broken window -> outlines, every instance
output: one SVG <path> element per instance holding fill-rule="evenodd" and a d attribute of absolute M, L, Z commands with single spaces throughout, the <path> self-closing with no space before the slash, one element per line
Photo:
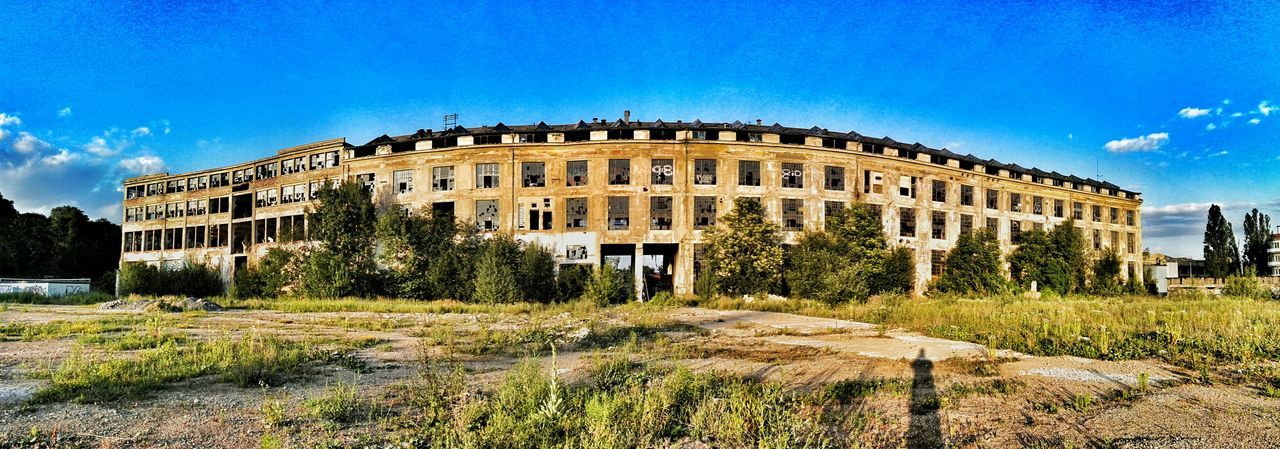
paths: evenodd
<path fill-rule="evenodd" d="M 1110 241 L 1109 239 L 1110 248 L 1115 249 L 1120 249 L 1120 239 L 1118 231 L 1111 231 L 1110 234 Z"/>
<path fill-rule="evenodd" d="M 329 152 L 319 153 L 310 155 L 310 168 L 313 170 L 336 167 L 338 166 L 339 160 L 338 151 L 331 151 Z"/>
<path fill-rule="evenodd" d="M 499 164 L 495 163 L 482 163 L 476 165 L 476 188 L 499 188 Z"/>
<path fill-rule="evenodd" d="M 273 177 L 277 175 L 277 163 L 271 161 L 271 163 L 260 165 L 256 167 L 256 175 L 258 180 L 267 179 Z"/>
<path fill-rule="evenodd" d="M 570 187 L 581 186 L 586 186 L 588 183 L 588 161 L 582 160 L 578 161 L 566 161 L 566 185 Z"/>
<path fill-rule="evenodd" d="M 931 201 L 945 203 L 946 202 L 947 190 L 946 182 L 941 180 L 933 180 L 931 183 Z"/>
<path fill-rule="evenodd" d="M 1021 243 L 1021 238 L 1022 222 L 1015 220 L 1010 220 L 1010 239 L 1011 243 L 1016 244 Z"/>
<path fill-rule="evenodd" d="M 738 174 L 738 185 L 743 186 L 760 186 L 761 174 L 760 165 L 759 161 L 744 160 L 739 161 Z"/>
<path fill-rule="evenodd" d="M 206 228 L 202 226 L 196 227 L 187 227 L 185 231 L 185 248 L 203 248 L 205 245 L 205 232 Z"/>
<path fill-rule="evenodd" d="M 176 249 L 182 249 L 183 237 L 182 228 L 164 229 L 164 245 L 163 249 L 167 250 Z"/>
<path fill-rule="evenodd" d="M 1127 233 L 1127 242 L 1126 247 L 1128 253 L 1135 253 L 1136 245 L 1136 237 L 1134 233 Z"/>
<path fill-rule="evenodd" d="M 716 222 L 716 197 L 712 196 L 698 196 L 694 198 L 694 229 L 703 229 L 714 226 Z"/>
<path fill-rule="evenodd" d="M 518 135 L 518 143 L 547 143 L 547 133 L 523 133 Z"/>
<path fill-rule="evenodd" d="M 183 203 L 171 203 L 167 205 L 166 212 L 166 218 L 178 218 L 183 217 L 185 211 L 183 207 Z"/>
<path fill-rule="evenodd" d="M 962 184 L 960 187 L 960 205 L 965 206 L 974 206 L 974 187 L 969 185 Z"/>
<path fill-rule="evenodd" d="M 1020 193 L 1010 193 L 1009 196 L 1010 212 L 1023 212 L 1022 208 L 1021 197 Z"/>
<path fill-rule="evenodd" d="M 566 228 L 571 229 L 582 229 L 587 227 L 588 219 L 588 202 L 587 198 L 569 198 L 565 200 L 566 208 Z"/>
<path fill-rule="evenodd" d="M 1118 208 L 1112 207 L 1110 210 L 1110 224 L 1119 224 L 1119 215 Z"/>
<path fill-rule="evenodd" d="M 1053 216 L 1055 217 L 1062 218 L 1064 215 L 1064 200 L 1060 199 L 1054 199 L 1054 204 L 1053 209 L 1054 207 Z"/>
<path fill-rule="evenodd" d="M 282 188 L 281 199 L 281 204 L 303 202 L 307 200 L 308 196 L 308 184 L 297 184 Z"/>
<path fill-rule="evenodd" d="M 1093 250 L 1102 250 L 1102 239 L 1100 230 L 1095 229 L 1093 232 Z"/>
<path fill-rule="evenodd" d="M 986 208 L 993 210 L 1000 210 L 999 203 L 1000 205 L 999 196 L 999 191 L 992 189 L 987 189 L 986 194 Z"/>
<path fill-rule="evenodd" d="M 210 187 L 213 188 L 224 186 L 230 184 L 229 179 L 229 174 L 225 172 L 221 173 L 213 174 L 208 177 Z"/>
<path fill-rule="evenodd" d="M 1102 209 L 1100 205 L 1092 205 L 1092 222 L 1102 222 Z"/>
<path fill-rule="evenodd" d="M 552 230 L 553 216 L 552 203 L 551 198 L 543 198 L 541 203 L 536 202 L 530 203 L 527 209 L 521 203 L 519 213 L 520 221 L 518 225 L 520 229 L 541 230 Z"/>
<path fill-rule="evenodd" d="M 960 233 L 963 234 L 969 233 L 973 231 L 974 221 L 974 216 L 967 214 L 960 214 Z"/>
<path fill-rule="evenodd" d="M 715 159 L 695 159 L 695 172 L 694 185 L 715 185 L 717 182 L 717 164 Z"/>
<path fill-rule="evenodd" d="M 826 190 L 841 191 L 845 190 L 845 170 L 843 167 L 831 166 L 826 166 L 824 170 L 825 176 L 825 182 L 824 187 Z"/>
<path fill-rule="evenodd" d="M 1040 215 L 1044 215 L 1043 204 L 1043 198 L 1039 196 L 1033 196 L 1033 200 L 1032 204 L 1033 214 Z"/>
<path fill-rule="evenodd" d="M 609 185 L 626 185 L 630 183 L 630 159 L 609 159 Z"/>
<path fill-rule="evenodd" d="M 941 240 L 946 240 L 946 212 L 934 211 L 931 215 L 931 238 Z"/>
<path fill-rule="evenodd" d="M 629 197 L 608 197 L 608 230 L 626 230 L 629 226 Z"/>
<path fill-rule="evenodd" d="M 433 191 L 452 191 L 455 187 L 455 183 L 454 166 L 440 166 L 432 168 L 432 177 Z"/>
<path fill-rule="evenodd" d="M 798 163 L 783 163 L 781 171 L 781 187 L 786 188 L 803 188 L 803 165 Z"/>
<path fill-rule="evenodd" d="M 276 241 L 277 222 L 277 218 L 269 218 L 263 219 L 255 220 L 254 243 L 272 243 Z"/>
<path fill-rule="evenodd" d="M 988 229 L 993 233 L 997 235 L 999 234 L 999 220 L 994 217 L 990 217 L 986 219 L 986 228 Z"/>
<path fill-rule="evenodd" d="M 864 193 L 870 193 L 879 194 L 883 193 L 883 173 L 869 170 L 865 170 L 863 173 L 863 189 Z"/>
<path fill-rule="evenodd" d="M 167 191 L 172 193 L 176 193 L 184 191 L 185 187 L 185 182 L 183 181 L 172 180 L 167 182 Z"/>
<path fill-rule="evenodd" d="M 803 211 L 804 201 L 801 199 L 795 199 L 785 198 L 781 200 L 783 228 L 785 230 L 793 230 L 798 231 L 804 229 L 804 220 Z"/>
<path fill-rule="evenodd" d="M 672 223 L 672 197 L 668 196 L 654 196 L 650 198 L 650 230 L 670 230 Z"/>
<path fill-rule="evenodd" d="M 607 131 L 606 136 L 607 140 L 634 140 L 634 130 L 625 129 L 623 130 L 611 130 Z"/>
<path fill-rule="evenodd" d="M 497 200 L 476 200 L 476 222 L 479 229 L 483 231 L 497 231 L 499 228 L 499 212 Z"/>
<path fill-rule="evenodd" d="M 187 202 L 187 214 L 197 216 L 201 215 L 205 215 L 207 209 L 206 205 L 208 201 L 201 199 L 203 200 L 192 200 Z"/>
<path fill-rule="evenodd" d="M 275 205 L 276 199 L 275 189 L 270 190 L 262 190 L 255 193 L 255 206 L 260 208 Z"/>
<path fill-rule="evenodd" d="M 229 242 L 228 224 L 208 225 L 208 247 L 226 247 Z"/>
<path fill-rule="evenodd" d="M 938 250 L 932 250 L 931 253 L 930 267 L 932 277 L 936 278 L 942 275 L 945 271 L 946 265 L 945 266 L 946 258 L 946 251 Z"/>
<path fill-rule="evenodd" d="M 1134 226 L 1135 224 L 1135 212 L 1131 210 L 1129 210 L 1125 212 L 1126 218 L 1126 224 L 1129 226 Z"/>
<path fill-rule="evenodd" d="M 651 185 L 670 185 L 673 183 L 674 169 L 673 159 L 653 159 L 651 162 Z"/>
<path fill-rule="evenodd" d="M 393 172 L 393 191 L 397 194 L 405 194 L 413 192 L 413 170 L 399 170 Z"/>
<path fill-rule="evenodd" d="M 362 184 L 366 191 L 373 193 L 376 185 L 375 182 L 376 177 L 374 173 L 356 174 L 356 181 L 361 184 Z"/>
<path fill-rule="evenodd" d="M 739 132 L 736 136 L 736 140 L 742 142 L 762 142 L 762 133 L 747 133 Z"/>
<path fill-rule="evenodd" d="M 1076 220 L 1083 220 L 1083 203 L 1077 202 L 1073 202 L 1073 213 L 1072 217 Z"/>
<path fill-rule="evenodd" d="M 899 196 L 914 198 L 916 197 L 916 187 L 918 178 L 914 176 L 900 175 L 899 188 Z"/>
<path fill-rule="evenodd" d="M 522 165 L 522 186 L 528 188 L 545 187 L 545 164 L 542 162 L 524 162 Z"/>
<path fill-rule="evenodd" d="M 900 208 L 899 212 L 900 216 L 900 220 L 899 227 L 900 231 L 899 235 L 903 237 L 916 237 L 916 225 L 915 210 L 912 208 Z"/>

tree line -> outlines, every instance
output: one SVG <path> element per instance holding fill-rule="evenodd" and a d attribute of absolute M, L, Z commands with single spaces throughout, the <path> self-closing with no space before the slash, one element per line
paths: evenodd
<path fill-rule="evenodd" d="M 18 213 L 13 202 L 0 195 L 0 277 L 39 278 L 90 278 L 94 290 L 114 292 L 115 272 L 121 253 L 121 227 L 105 219 L 90 220 L 83 211 L 73 206 L 61 206 L 53 208 L 48 216 L 37 213 Z"/>
<path fill-rule="evenodd" d="M 1245 215 L 1243 224 L 1244 240 L 1244 250 L 1240 251 L 1232 225 L 1223 215 L 1219 206 L 1214 203 L 1209 209 L 1203 241 L 1203 250 L 1206 274 L 1211 277 L 1250 276 L 1269 273 L 1267 251 L 1271 235 L 1270 216 L 1260 213 L 1256 207 Z"/>

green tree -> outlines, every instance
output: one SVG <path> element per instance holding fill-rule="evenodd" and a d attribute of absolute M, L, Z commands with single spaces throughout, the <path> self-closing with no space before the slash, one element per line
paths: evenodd
<path fill-rule="evenodd" d="M 1034 230 L 1023 232 L 1019 246 L 1008 257 L 1010 268 L 1010 277 L 1015 284 L 1023 288 L 1030 288 L 1031 281 L 1036 281 L 1039 287 L 1064 294 L 1082 291 L 1086 286 L 1089 265 L 1083 235 L 1074 225 L 1074 220 L 1069 219 L 1047 233 Z"/>
<path fill-rule="evenodd" d="M 513 303 L 521 299 L 516 273 L 511 269 L 510 258 L 511 254 L 506 254 L 502 245 L 492 244 L 486 246 L 477 261 L 475 269 L 476 275 L 474 283 L 475 288 L 474 300 L 484 303 Z"/>
<path fill-rule="evenodd" d="M 1117 294 L 1121 292 L 1120 276 L 1122 263 L 1118 254 L 1114 251 L 1105 251 L 1091 264 L 1092 272 L 1092 279 L 1091 288 L 1094 293 L 1099 294 Z"/>
<path fill-rule="evenodd" d="M 632 293 L 631 282 L 626 271 L 619 270 L 609 262 L 604 262 L 594 271 L 591 279 L 586 286 L 583 297 L 601 306 L 626 302 L 631 299 Z"/>
<path fill-rule="evenodd" d="M 232 295 L 239 298 L 264 297 L 277 297 L 283 294 L 286 289 L 295 285 L 297 276 L 295 264 L 295 254 L 288 250 L 280 248 L 272 248 L 252 266 L 246 266 L 237 270 L 233 284 Z"/>
<path fill-rule="evenodd" d="M 863 204 L 856 204 L 833 213 L 827 218 L 825 230 L 805 231 L 791 250 L 790 263 L 785 274 L 793 294 L 832 303 L 854 300 L 863 301 L 871 294 L 890 291 L 910 291 L 915 267 L 910 267 L 911 273 L 899 273 L 889 276 L 885 269 L 891 267 L 886 258 L 890 255 L 879 217 L 874 207 Z"/>
<path fill-rule="evenodd" d="M 378 260 L 388 271 L 386 292 L 396 296 L 423 299 L 449 298 L 463 300 L 470 296 L 471 285 L 468 278 L 464 278 L 460 273 L 470 272 L 470 265 L 459 258 L 461 229 L 449 214 L 439 214 L 426 207 L 412 214 L 398 207 L 387 207 L 378 214 L 375 236 L 378 244 Z"/>
<path fill-rule="evenodd" d="M 1268 273 L 1268 249 L 1271 228 L 1269 216 L 1261 213 L 1256 208 L 1246 215 L 1243 224 L 1244 237 L 1243 264 L 1246 270 L 1250 270 L 1254 273 Z"/>
<path fill-rule="evenodd" d="M 1222 214 L 1219 206 L 1215 204 L 1210 206 L 1203 242 L 1203 251 L 1206 267 L 1206 273 L 1212 277 L 1224 277 L 1239 273 L 1239 251 L 1231 225 Z"/>
<path fill-rule="evenodd" d="M 945 270 L 936 282 L 935 287 L 938 291 L 946 293 L 979 294 L 983 295 L 1001 293 L 1007 289 L 1008 283 L 1004 274 L 1000 247 L 995 232 L 985 229 L 980 229 L 975 231 L 961 234 L 956 244 L 948 253 L 945 260 Z"/>
<path fill-rule="evenodd" d="M 535 243 L 526 243 L 522 249 L 522 260 L 520 264 L 519 283 L 523 298 L 528 301 L 543 303 L 550 303 L 558 298 L 555 257 L 551 250 L 545 246 Z"/>
<path fill-rule="evenodd" d="M 907 247 L 894 247 L 886 252 L 881 266 L 873 272 L 869 288 L 870 294 L 889 293 L 910 293 L 913 289 L 916 273 L 913 252 Z"/>
<path fill-rule="evenodd" d="M 709 230 L 705 233 L 707 273 L 715 277 L 716 291 L 732 295 L 765 293 L 782 279 L 783 253 L 777 224 L 767 218 L 763 207 L 758 198 L 739 197 L 734 199 L 734 209 L 718 220 L 718 226 Z"/>
<path fill-rule="evenodd" d="M 302 268 L 301 292 L 309 296 L 324 297 L 357 296 L 369 296 L 376 293 L 378 276 L 373 251 L 376 216 L 370 193 L 358 182 L 348 180 L 335 187 L 325 186 L 319 190 L 316 206 L 307 213 L 310 235 L 321 243 L 321 248 L 307 253 Z"/>

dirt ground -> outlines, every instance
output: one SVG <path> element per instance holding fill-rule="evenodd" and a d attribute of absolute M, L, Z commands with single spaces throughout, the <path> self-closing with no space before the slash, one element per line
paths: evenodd
<path fill-rule="evenodd" d="M 248 331 L 278 334 L 285 337 L 376 338 L 381 343 L 352 353 L 364 370 L 332 364 L 321 366 L 316 373 L 281 386 L 242 388 L 197 378 L 179 382 L 143 398 L 91 404 L 69 403 L 30 405 L 25 402 L 47 382 L 36 374 L 57 365 L 78 347 L 74 336 L 38 341 L 0 340 L 0 433 L 12 440 L 30 434 L 34 428 L 92 447 L 258 447 L 264 432 L 261 408 L 265 397 L 284 397 L 297 414 L 302 402 L 341 380 L 354 380 L 370 395 L 414 377 L 422 351 L 440 351 L 427 340 L 441 332 L 516 331 L 541 326 L 579 337 L 601 323 L 665 320 L 691 325 L 706 331 L 664 331 L 661 336 L 673 350 L 637 352 L 636 356 L 655 362 L 687 366 L 696 371 L 718 371 L 782 382 L 802 390 L 846 379 L 899 378 L 912 387 L 900 394 L 877 394 L 864 405 L 879 419 L 868 427 L 883 447 L 1012 447 L 1237 448 L 1280 447 L 1280 400 L 1265 398 L 1246 386 L 1200 384 L 1195 374 L 1157 361 L 1106 361 L 1067 357 L 1036 357 L 861 323 L 777 313 L 680 308 L 676 309 L 607 309 L 594 316 L 552 316 L 461 314 L 309 313 L 233 310 L 183 316 L 176 329 L 197 339 Z M 143 314 L 135 311 L 100 310 L 91 306 L 9 306 L 0 313 L 0 324 L 87 320 Z M 457 356 L 467 369 L 469 383 L 492 386 L 521 356 L 497 350 L 490 354 Z M 556 367 L 571 382 L 593 352 L 623 351 L 615 347 L 557 354 Z M 1005 392 L 973 391 L 962 388 L 996 380 L 1017 381 L 1018 388 Z M 922 395 L 946 398 L 936 410 L 913 410 L 912 399 Z M 301 433 L 288 439 L 291 444 L 306 448 L 311 437 Z M 1133 394 L 1143 376 L 1149 379 L 1149 392 Z M 316 438 L 331 438 L 333 430 L 317 430 Z"/>

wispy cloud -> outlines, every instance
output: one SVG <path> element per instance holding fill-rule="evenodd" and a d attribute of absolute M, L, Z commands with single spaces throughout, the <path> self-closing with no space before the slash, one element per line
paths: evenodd
<path fill-rule="evenodd" d="M 1181 109 L 1178 113 L 1178 115 L 1183 118 L 1192 119 L 1210 114 L 1212 110 L 1208 109 L 1197 108 L 1191 107 Z"/>
<path fill-rule="evenodd" d="M 1169 142 L 1169 137 L 1168 133 L 1154 133 L 1144 136 L 1109 141 L 1103 147 L 1108 151 L 1114 153 L 1141 152 L 1147 152 L 1154 151 L 1165 145 Z"/>
<path fill-rule="evenodd" d="M 1261 119 L 1257 118 L 1253 118 L 1248 121 L 1248 123 L 1255 125 L 1259 124 L 1261 121 Z"/>
<path fill-rule="evenodd" d="M 58 111 L 58 113 L 57 113 L 59 117 L 67 117 L 71 116 L 72 112 L 72 110 L 70 106 L 68 106 Z"/>
<path fill-rule="evenodd" d="M 1280 107 L 1272 106 L 1269 105 L 1269 101 L 1264 100 L 1259 103 L 1257 110 L 1264 116 L 1269 116 L 1273 112 L 1280 109 Z"/>
<path fill-rule="evenodd" d="M 17 125 L 21 124 L 21 120 L 15 115 L 11 115 L 1 112 L 0 113 L 0 126 L 4 126 Z"/>
<path fill-rule="evenodd" d="M 150 128 L 143 126 L 145 127 L 139 127 L 134 129 L 131 134 L 134 137 L 146 136 L 151 134 Z"/>
<path fill-rule="evenodd" d="M 24 155 L 36 155 L 50 148 L 51 145 L 37 137 L 22 130 L 11 147 L 18 153 Z"/>
<path fill-rule="evenodd" d="M 1205 126 L 1205 130 L 1208 131 L 1212 131 L 1218 128 L 1217 124 L 1211 123 L 1210 123 Z"/>

